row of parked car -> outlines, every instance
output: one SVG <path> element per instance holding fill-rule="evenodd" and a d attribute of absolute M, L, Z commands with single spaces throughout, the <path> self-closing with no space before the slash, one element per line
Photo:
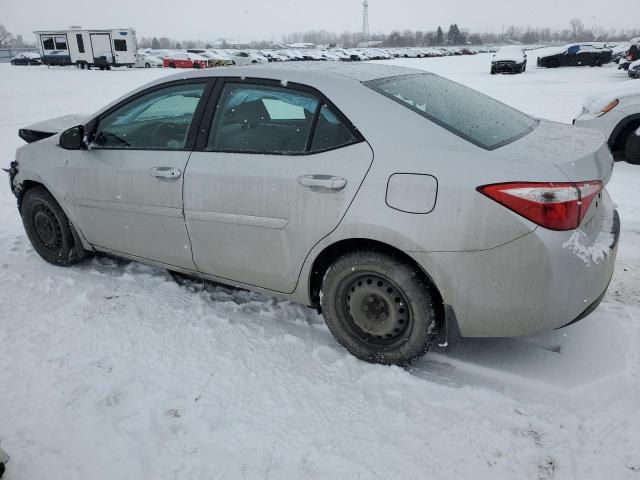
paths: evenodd
<path fill-rule="evenodd" d="M 186 51 L 142 49 L 138 53 L 139 58 L 136 67 L 202 68 L 231 65 L 243 65 L 274 62 L 297 61 L 354 61 L 381 60 L 395 58 L 419 58 L 438 57 L 456 55 L 471 55 L 491 51 L 491 48 L 456 48 L 452 47 L 442 48 L 417 48 L 359 48 L 345 49 L 341 48 L 323 49 L 301 49 L 297 48 L 269 50 L 205 49 L 188 49 Z"/>
<path fill-rule="evenodd" d="M 617 62 L 620 69 L 627 70 L 631 78 L 640 78 L 640 37 L 633 39 L 626 43 L 611 48 L 605 44 L 593 43 L 579 43 L 551 49 L 547 48 L 537 56 L 537 67 L 556 68 L 566 66 L 583 66 L 600 67 L 608 63 Z M 522 73 L 526 70 L 528 53 L 534 52 L 534 50 L 521 45 L 511 45 L 502 47 L 492 55 L 490 74 L 505 73 Z"/>
<path fill-rule="evenodd" d="M 266 49 L 262 50 L 250 49 L 189 49 L 183 50 L 161 49 L 139 49 L 134 67 L 145 68 L 163 67 L 174 68 L 203 68 L 232 65 L 243 65 L 274 62 L 297 61 L 356 61 L 381 60 L 395 58 L 422 58 L 461 55 L 472 55 L 494 51 L 492 47 L 405 47 L 401 48 L 333 48 L 329 49 L 297 48 Z M 34 52 L 23 52 L 15 56 L 10 62 L 15 65 L 42 65 L 42 60 L 39 54 Z"/>

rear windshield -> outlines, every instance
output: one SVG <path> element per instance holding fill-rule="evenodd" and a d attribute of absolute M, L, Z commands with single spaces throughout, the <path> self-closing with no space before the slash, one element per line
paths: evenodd
<path fill-rule="evenodd" d="M 537 120 L 492 98 L 462 85 L 430 73 L 419 73 L 378 79 L 366 82 L 365 85 L 423 116 L 472 143 L 488 150 L 493 150 L 518 139 L 532 131 L 538 124 Z"/>

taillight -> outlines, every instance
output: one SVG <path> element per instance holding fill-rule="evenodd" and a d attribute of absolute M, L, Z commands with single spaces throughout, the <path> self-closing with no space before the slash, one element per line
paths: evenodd
<path fill-rule="evenodd" d="M 478 187 L 477 191 L 533 222 L 548 229 L 555 230 L 573 230 L 579 226 L 593 200 L 603 189 L 602 181 L 586 181 L 588 182 L 558 183 L 553 182 L 543 183 L 514 182 L 489 185 Z"/>

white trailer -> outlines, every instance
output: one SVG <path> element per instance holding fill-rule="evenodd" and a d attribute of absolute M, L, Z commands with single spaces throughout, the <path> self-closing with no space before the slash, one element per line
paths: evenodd
<path fill-rule="evenodd" d="M 43 63 L 47 65 L 75 65 L 81 68 L 99 67 L 101 69 L 109 69 L 113 66 L 132 66 L 136 63 L 137 42 L 135 30 L 130 28 L 117 29 L 91 30 L 79 29 L 38 31 L 34 32 L 40 49 Z"/>

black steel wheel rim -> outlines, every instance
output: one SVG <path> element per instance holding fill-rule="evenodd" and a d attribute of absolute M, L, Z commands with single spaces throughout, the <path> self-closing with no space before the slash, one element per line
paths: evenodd
<path fill-rule="evenodd" d="M 370 272 L 355 272 L 347 277 L 341 284 L 339 293 L 344 307 L 343 315 L 346 320 L 345 324 L 351 336 L 364 345 L 380 350 L 387 350 L 392 349 L 405 342 L 413 326 L 413 316 L 405 294 L 396 284 L 386 277 L 378 273 Z"/>
<path fill-rule="evenodd" d="M 59 222 L 52 209 L 44 203 L 40 202 L 33 208 L 32 220 L 37 237 L 41 244 L 48 249 L 52 251 L 57 251 L 63 246 L 63 240 L 62 229 Z"/>

